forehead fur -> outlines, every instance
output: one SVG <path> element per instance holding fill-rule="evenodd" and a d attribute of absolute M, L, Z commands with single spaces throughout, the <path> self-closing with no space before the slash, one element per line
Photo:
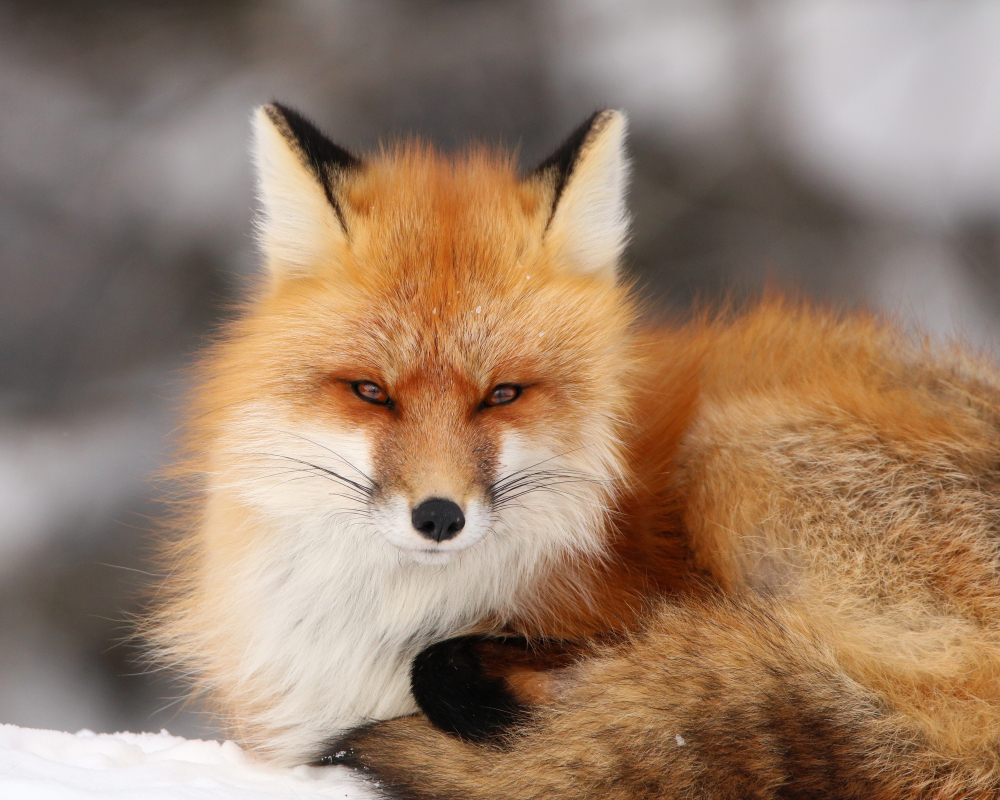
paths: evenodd
<path fill-rule="evenodd" d="M 586 361 L 600 360 L 632 317 L 627 289 L 565 267 L 541 246 L 550 211 L 553 187 L 541 179 L 521 179 L 509 154 L 479 147 L 450 158 L 417 141 L 389 150 L 346 179 L 338 193 L 347 231 L 346 243 L 336 256 L 312 266 L 307 275 L 285 279 L 270 289 L 257 307 L 260 317 L 284 320 L 278 327 L 296 338 L 288 347 L 315 360 L 332 363 L 344 357 L 371 373 L 369 377 L 400 381 L 406 370 L 431 363 L 459 370 L 477 382 L 526 379 L 522 373 L 551 368 L 551 354 L 557 347 L 567 364 L 586 353 Z"/>
<path fill-rule="evenodd" d="M 387 152 L 351 178 L 341 192 L 350 244 L 342 266 L 353 281 L 367 284 L 390 281 L 398 286 L 433 283 L 436 288 L 451 287 L 457 279 L 483 283 L 508 270 L 540 243 L 547 213 L 547 187 L 539 181 L 519 181 L 509 154 L 480 147 L 451 158 L 441 155 L 428 145 L 412 141 Z"/>

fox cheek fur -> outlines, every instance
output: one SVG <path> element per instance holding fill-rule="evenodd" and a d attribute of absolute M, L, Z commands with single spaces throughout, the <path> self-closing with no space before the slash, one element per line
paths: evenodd
<path fill-rule="evenodd" d="M 553 585 L 553 576 L 582 560 L 597 561 L 610 548 L 609 508 L 626 469 L 623 448 L 630 382 L 637 363 L 631 340 L 637 309 L 614 273 L 626 235 L 624 119 L 614 111 L 596 114 L 534 172 L 518 177 L 507 154 L 479 149 L 449 159 L 414 141 L 364 161 L 336 146 L 296 112 L 271 104 L 255 114 L 255 147 L 262 211 L 257 230 L 267 269 L 240 313 L 203 357 L 189 416 L 186 459 L 178 471 L 191 495 L 165 557 L 169 574 L 148 632 L 159 657 L 189 675 L 242 741 L 275 761 L 299 764 L 316 756 L 325 741 L 358 724 L 416 711 L 409 687 L 409 663 L 425 646 L 451 637 L 500 630 L 513 618 L 532 619 L 566 602 L 566 591 L 587 581 Z"/>

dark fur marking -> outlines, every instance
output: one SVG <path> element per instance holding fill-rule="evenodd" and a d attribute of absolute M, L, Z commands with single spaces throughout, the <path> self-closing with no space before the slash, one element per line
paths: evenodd
<path fill-rule="evenodd" d="M 407 791 L 407 787 L 390 779 L 368 765 L 363 752 L 365 740 L 368 735 L 377 732 L 380 723 L 373 722 L 352 729 L 341 737 L 326 743 L 320 756 L 310 763 L 310 766 L 343 766 L 354 770 L 375 792 L 378 796 L 387 800 L 418 800 L 423 796 L 412 791 Z M 355 748 L 354 742 L 359 742 L 359 748 Z"/>
<path fill-rule="evenodd" d="M 561 195 L 576 164 L 581 151 L 591 134 L 598 119 L 607 112 L 601 110 L 594 113 L 576 129 L 570 135 L 557 149 L 557 150 L 528 173 L 528 177 L 554 174 L 554 181 L 555 185 L 551 208 L 546 227 L 550 224 Z"/>
<path fill-rule="evenodd" d="M 319 130 L 311 121 L 295 110 L 278 102 L 272 102 L 266 109 L 268 116 L 297 147 L 306 161 L 307 165 L 320 182 L 328 201 L 332 206 L 346 234 L 347 229 L 342 209 L 333 192 L 333 176 L 344 171 L 357 170 L 363 168 L 365 162 L 334 143 Z"/>
<path fill-rule="evenodd" d="M 420 708 L 437 728 L 461 738 L 479 743 L 495 741 L 525 718 L 526 710 L 511 694 L 502 679 L 487 677 L 474 647 L 487 639 L 479 636 L 469 636 L 444 641 L 426 648 L 414 660 L 411 670 L 411 690 Z"/>
<path fill-rule="evenodd" d="M 378 723 L 370 723 L 369 725 L 353 729 L 347 733 L 343 739 L 333 740 L 324 745 L 319 756 L 313 761 L 308 764 L 311 766 L 344 766 L 364 772 L 369 770 L 362 759 L 356 752 L 354 748 L 349 742 L 352 736 L 359 731 Z"/>

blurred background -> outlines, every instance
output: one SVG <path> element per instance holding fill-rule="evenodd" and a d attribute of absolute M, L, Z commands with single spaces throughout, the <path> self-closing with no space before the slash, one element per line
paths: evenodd
<path fill-rule="evenodd" d="M 525 167 L 545 156 L 587 113 L 604 106 L 626 109 L 632 122 L 634 232 L 627 265 L 665 310 L 682 311 L 691 301 L 754 292 L 770 282 L 842 305 L 871 304 L 941 336 L 959 335 L 987 349 L 995 345 L 1000 315 L 1000 5 L 993 0 L 517 0 L 88 0 L 1 0 L 0 5 L 0 722 L 75 730 L 168 729 L 183 735 L 213 735 L 212 720 L 175 702 L 180 690 L 163 675 L 143 674 L 134 650 L 121 642 L 151 580 L 149 555 L 159 507 L 153 475 L 168 461 L 185 365 L 255 269 L 252 181 L 246 152 L 250 109 L 272 98 L 300 107 L 343 145 L 362 151 L 393 135 L 416 130 L 448 149 L 474 138 L 518 147 Z"/>

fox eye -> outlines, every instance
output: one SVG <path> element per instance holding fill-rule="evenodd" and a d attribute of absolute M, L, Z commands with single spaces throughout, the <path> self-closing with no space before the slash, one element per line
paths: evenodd
<path fill-rule="evenodd" d="M 375 383 L 368 381 L 358 381 L 351 384 L 352 388 L 357 396 L 369 403 L 391 407 L 392 402 L 386 391 Z"/>
<path fill-rule="evenodd" d="M 488 407 L 492 407 L 510 404 L 519 398 L 522 392 L 522 387 L 514 384 L 502 384 L 497 386 L 489 393 L 484 401 L 484 406 Z"/>

